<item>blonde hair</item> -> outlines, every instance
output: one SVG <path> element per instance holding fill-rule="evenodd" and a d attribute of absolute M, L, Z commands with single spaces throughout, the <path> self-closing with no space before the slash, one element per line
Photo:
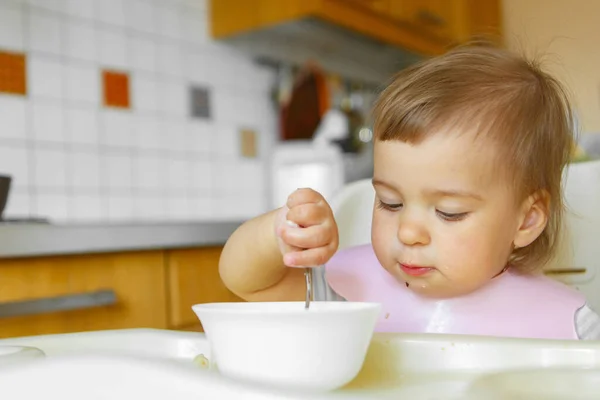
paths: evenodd
<path fill-rule="evenodd" d="M 527 247 L 514 249 L 510 257 L 511 266 L 523 272 L 531 272 L 542 268 L 555 255 L 561 232 L 564 206 L 562 192 L 562 171 L 569 160 L 574 140 L 572 111 L 567 93 L 558 80 L 542 70 L 538 62 L 528 60 L 506 50 L 487 44 L 478 44 L 459 47 L 445 54 L 411 66 L 399 72 L 379 96 L 373 111 L 375 140 L 382 141 L 397 140 L 409 143 L 419 143 L 429 135 L 452 128 L 462 132 L 474 130 L 477 135 L 493 141 L 497 149 L 497 157 L 506 167 L 500 171 L 512 180 L 508 182 L 516 189 L 517 200 L 521 201 L 531 195 L 548 196 L 548 223 L 541 235 Z"/>

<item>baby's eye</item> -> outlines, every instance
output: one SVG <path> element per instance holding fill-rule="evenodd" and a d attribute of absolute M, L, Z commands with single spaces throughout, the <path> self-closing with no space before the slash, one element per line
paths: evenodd
<path fill-rule="evenodd" d="M 396 211 L 400 210 L 403 205 L 402 203 L 393 204 L 382 202 L 384 201 L 379 200 L 378 204 L 378 208 L 383 209 L 390 211 Z"/>
<path fill-rule="evenodd" d="M 458 213 L 449 213 L 438 210 L 436 210 L 436 213 L 444 220 L 453 222 L 455 221 L 459 221 L 463 219 L 469 214 L 468 212 Z"/>

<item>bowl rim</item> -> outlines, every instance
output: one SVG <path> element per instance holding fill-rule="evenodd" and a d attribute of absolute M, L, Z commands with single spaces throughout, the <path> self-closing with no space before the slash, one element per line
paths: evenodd
<path fill-rule="evenodd" d="M 200 303 L 192 306 L 193 312 L 228 314 L 237 314 L 284 315 L 293 315 L 302 314 L 306 315 L 323 314 L 346 314 L 364 311 L 381 311 L 381 304 L 376 302 L 311 302 L 311 305 L 318 303 L 326 303 L 339 305 L 344 304 L 353 306 L 349 307 L 344 306 L 328 308 L 317 308 L 313 307 L 308 310 L 304 308 L 305 301 L 278 301 L 274 302 L 222 302 Z M 261 305 L 268 305 L 285 307 L 275 307 L 270 309 L 267 307 L 261 307 Z"/>

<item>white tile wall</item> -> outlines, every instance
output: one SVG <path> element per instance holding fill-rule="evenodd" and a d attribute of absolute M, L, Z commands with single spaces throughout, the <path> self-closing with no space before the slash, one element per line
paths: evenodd
<path fill-rule="evenodd" d="M 81 192 L 93 193 L 97 195 L 100 185 L 100 158 L 96 151 L 72 151 L 68 157 L 68 164 L 67 168 L 72 171 L 69 184 L 72 188 L 78 188 Z"/>
<path fill-rule="evenodd" d="M 65 21 L 63 32 L 64 30 L 65 55 L 72 59 L 78 59 L 92 62 L 97 60 L 96 37 L 96 31 L 94 26 L 86 23 L 78 21 L 74 22 L 70 21 Z"/>
<path fill-rule="evenodd" d="M 29 48 L 34 51 L 59 55 L 61 54 L 61 36 L 60 32 L 61 26 L 61 19 L 57 16 L 35 8 L 31 8 L 29 12 L 28 25 L 28 36 L 30 44 Z"/>
<path fill-rule="evenodd" d="M 59 222 L 145 220 L 151 219 L 204 220 L 248 218 L 266 210 L 267 198 L 264 177 L 266 157 L 275 138 L 275 117 L 270 109 L 269 90 L 274 78 L 272 71 L 256 65 L 243 55 L 209 38 L 206 0 L 0 0 L 0 51 L 24 51 L 27 56 L 28 96 L 24 97 L 0 93 L 0 172 L 14 176 L 14 184 L 6 212 L 7 216 L 43 216 Z M 102 103 L 103 92 L 101 82 L 103 68 L 129 73 L 132 109 L 128 110 L 105 108 Z M 188 96 L 192 85 L 206 86 L 211 94 L 211 119 L 191 119 Z M 241 159 L 238 133 L 241 128 L 257 129 L 259 157 L 251 160 Z"/>
<path fill-rule="evenodd" d="M 73 144 L 84 144 L 93 146 L 97 146 L 99 143 L 98 135 L 99 127 L 98 113 L 96 109 L 91 106 L 84 105 L 80 107 L 70 107 L 65 110 L 65 130 L 67 141 Z"/>
<path fill-rule="evenodd" d="M 0 3 L 0 48 L 4 48 L 10 50 L 22 50 L 24 47 L 24 34 L 25 34 L 23 13 L 22 8 L 15 4 L 5 3 Z"/>
<path fill-rule="evenodd" d="M 99 47 L 100 61 L 103 66 L 111 68 L 124 69 L 128 68 L 127 42 L 127 38 L 124 30 L 120 30 L 110 27 L 99 29 Z"/>
<path fill-rule="evenodd" d="M 146 33 L 153 33 L 155 28 L 155 23 L 154 25 L 156 9 L 153 3 L 142 0 L 128 0 L 125 4 L 125 17 L 129 26 L 136 30 Z"/>
<path fill-rule="evenodd" d="M 32 97 L 37 98 L 50 98 L 59 100 L 63 98 L 64 78 L 64 67 L 58 58 L 50 56 L 31 54 L 28 58 L 28 72 L 29 92 Z"/>
<path fill-rule="evenodd" d="M 32 132 L 34 140 L 38 142 L 65 142 L 65 135 L 64 122 L 62 108 L 60 103 L 37 100 L 32 102 L 31 107 Z"/>
<path fill-rule="evenodd" d="M 35 148 L 33 156 L 33 163 L 35 167 L 34 172 L 34 184 L 37 189 L 43 189 L 47 190 L 58 189 L 64 189 L 67 185 L 67 164 L 66 153 L 60 149 L 54 148 Z"/>
<path fill-rule="evenodd" d="M 37 215 L 51 215 L 56 220 L 64 221 L 69 219 L 70 215 L 69 202 L 69 197 L 64 194 L 64 190 L 62 193 L 38 193 L 34 198 L 35 201 L 32 207 Z"/>
<path fill-rule="evenodd" d="M 28 105 L 27 101 L 23 98 L 15 96 L 0 96 L 0 121 L 2 121 L 2 127 L 0 127 L 0 138 L 20 139 L 22 141 L 26 140 L 27 124 L 27 109 Z"/>
<path fill-rule="evenodd" d="M 100 1 L 96 0 L 94 3 L 95 7 L 96 17 L 98 20 L 108 24 L 123 26 L 125 22 L 125 13 L 124 0 L 104 0 Z"/>
<path fill-rule="evenodd" d="M 130 43 L 130 66 L 133 71 L 147 71 L 152 72 L 156 71 L 156 66 L 157 62 L 156 55 L 156 43 L 151 38 L 144 36 L 139 36 L 136 34 L 132 34 L 129 41 Z"/>
<path fill-rule="evenodd" d="M 94 2 L 98 0 L 65 0 L 64 10 L 69 16 L 81 18 L 85 19 L 89 19 L 93 18 L 94 14 Z"/>
<path fill-rule="evenodd" d="M 98 104 L 100 97 L 100 75 L 96 68 L 87 65 L 71 64 L 67 64 L 64 71 L 65 77 L 65 96 L 67 100 L 78 103 L 85 103 Z"/>
<path fill-rule="evenodd" d="M 29 165 L 27 161 L 28 159 L 28 149 L 22 145 L 16 145 L 14 146 L 5 146 L 0 148 L 0 169 L 3 174 L 8 174 L 12 176 L 12 184 L 17 190 L 20 189 L 26 190 L 29 185 Z"/>
<path fill-rule="evenodd" d="M 5 213 L 12 216 L 28 216 L 31 208 L 29 190 L 17 187 L 11 190 L 11 195 L 7 202 Z"/>

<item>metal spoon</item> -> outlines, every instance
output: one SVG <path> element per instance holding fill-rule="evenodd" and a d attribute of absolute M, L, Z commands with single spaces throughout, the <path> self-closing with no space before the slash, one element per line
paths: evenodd
<path fill-rule="evenodd" d="M 311 269 L 309 268 L 305 268 L 304 275 L 305 273 L 306 287 L 305 308 L 305 309 L 309 309 L 311 298 L 312 300 L 312 278 Z"/>
<path fill-rule="evenodd" d="M 311 269 L 306 267 L 305 266 L 304 276 L 305 274 L 306 288 L 305 305 L 305 309 L 309 309 L 310 305 L 310 302 L 312 298 L 312 278 Z M 286 224 L 287 224 L 292 227 L 297 228 L 299 227 L 299 225 L 290 220 L 286 220 Z"/>

